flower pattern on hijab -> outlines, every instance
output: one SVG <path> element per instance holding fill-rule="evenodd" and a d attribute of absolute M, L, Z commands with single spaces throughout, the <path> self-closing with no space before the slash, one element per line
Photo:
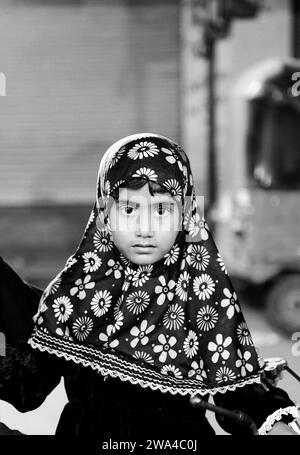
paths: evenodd
<path fill-rule="evenodd" d="M 68 259 L 65 267 L 50 284 L 43 294 L 35 321 L 35 330 L 29 342 L 31 346 L 94 369 L 104 376 L 109 375 L 134 384 L 176 394 L 202 394 L 224 392 L 252 382 L 259 382 L 262 365 L 258 357 L 240 307 L 239 301 L 197 201 L 189 161 L 184 151 L 170 139 L 154 134 L 139 134 L 122 139 L 109 148 L 101 160 L 97 184 L 97 198 L 79 247 L 73 256 Z M 114 245 L 109 227 L 107 204 L 112 191 L 134 177 L 158 183 L 167 189 L 175 199 L 181 200 L 183 209 L 182 229 L 170 251 L 159 261 L 150 265 L 135 265 L 125 258 Z"/>

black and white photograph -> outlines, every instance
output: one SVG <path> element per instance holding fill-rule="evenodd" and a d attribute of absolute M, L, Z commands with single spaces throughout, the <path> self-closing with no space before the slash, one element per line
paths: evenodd
<path fill-rule="evenodd" d="M 300 3 L 295 0 L 0 0 L 0 436 L 16 436 L 12 440 L 39 441 L 25 436 L 57 436 L 70 442 L 75 435 L 95 444 L 96 453 L 200 452 L 204 439 L 230 441 L 226 436 L 300 436 Z"/>

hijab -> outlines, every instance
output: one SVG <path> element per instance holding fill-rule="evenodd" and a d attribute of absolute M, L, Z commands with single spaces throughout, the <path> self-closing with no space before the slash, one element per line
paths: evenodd
<path fill-rule="evenodd" d="M 82 238 L 76 251 L 67 261 L 63 269 L 48 286 L 42 296 L 37 313 L 34 318 L 35 329 L 28 343 L 33 347 L 95 370 L 103 376 L 108 376 L 172 394 L 191 395 L 224 392 L 255 382 L 260 382 L 262 363 L 257 354 L 237 296 L 204 217 L 195 192 L 192 174 L 188 158 L 182 148 L 166 137 L 149 133 L 129 136 L 113 144 L 104 155 L 101 161 L 98 174 L 96 200 Z M 182 228 L 170 250 L 154 264 L 144 265 L 133 264 L 115 246 L 109 224 L 108 203 L 110 195 L 132 178 L 139 178 L 157 183 L 169 191 L 175 200 L 181 201 L 183 207 Z"/>

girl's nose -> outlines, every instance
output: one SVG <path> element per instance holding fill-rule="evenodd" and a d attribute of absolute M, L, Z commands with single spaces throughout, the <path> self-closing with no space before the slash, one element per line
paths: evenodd
<path fill-rule="evenodd" d="M 153 235 L 152 225 L 151 218 L 150 214 L 149 214 L 145 212 L 144 213 L 140 215 L 137 221 L 136 231 L 136 235 L 138 236 L 145 237 L 152 237 Z"/>

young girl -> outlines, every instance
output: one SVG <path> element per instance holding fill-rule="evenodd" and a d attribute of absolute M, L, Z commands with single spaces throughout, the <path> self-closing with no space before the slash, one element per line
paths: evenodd
<path fill-rule="evenodd" d="M 1 262 L 0 308 L 5 317 L 0 328 L 8 337 L 7 356 L 0 359 L 0 398 L 9 401 L 18 409 L 24 412 L 38 407 L 63 377 L 69 401 L 62 412 L 56 434 L 87 435 L 98 438 L 113 437 L 129 439 L 160 437 L 182 439 L 214 434 L 203 411 L 192 407 L 189 398 L 198 394 L 206 401 L 212 394 L 216 404 L 229 409 L 241 409 L 255 421 L 260 434 L 292 434 L 287 424 L 298 416 L 296 407 L 283 390 L 276 388 L 268 390 L 259 382 L 263 364 L 258 357 L 237 298 L 225 268 L 197 202 L 188 158 L 182 149 L 169 139 L 155 134 L 139 134 L 124 138 L 108 149 L 101 162 L 98 176 L 97 199 L 78 249 L 42 295 L 37 313 L 34 317 L 35 327 L 28 344 L 24 343 L 32 326 L 28 323 L 14 332 L 13 315 L 16 319 L 24 310 L 37 304 L 37 290 L 23 283 L 5 263 Z M 228 433 L 240 433 L 240 429 L 222 418 L 219 422 Z M 16 311 L 10 314 L 11 302 Z"/>

